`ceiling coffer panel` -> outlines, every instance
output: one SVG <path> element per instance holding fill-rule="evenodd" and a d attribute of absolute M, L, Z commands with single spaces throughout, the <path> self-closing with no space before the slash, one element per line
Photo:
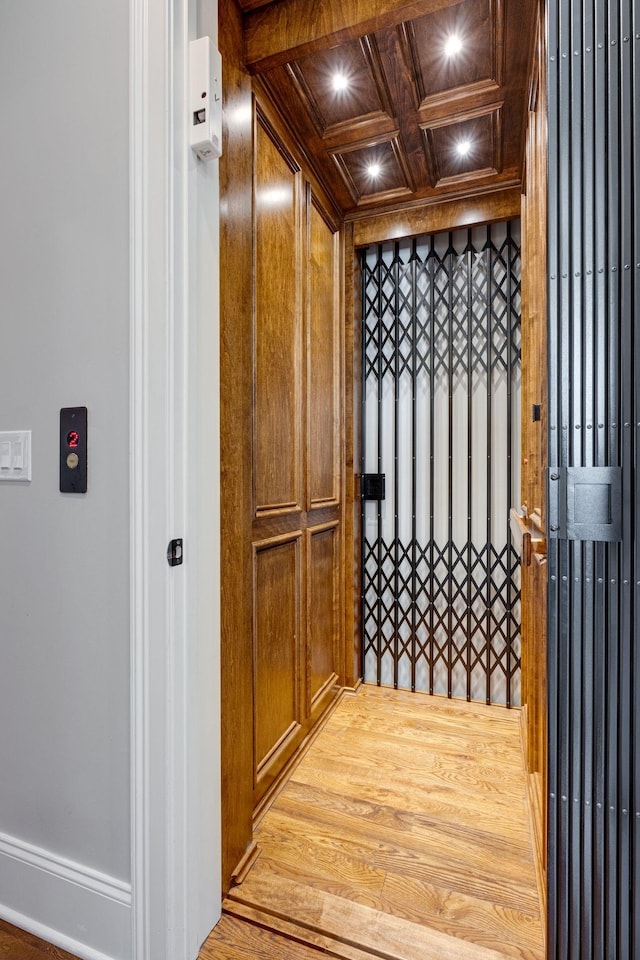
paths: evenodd
<path fill-rule="evenodd" d="M 478 93 L 499 90 L 503 80 L 503 0 L 463 0 L 448 9 L 429 14 L 404 23 L 400 27 L 405 53 L 413 74 L 416 106 L 423 110 Z M 456 43 L 463 45 L 456 51 Z"/>
<path fill-rule="evenodd" d="M 286 68 L 319 135 L 323 137 L 336 136 L 355 127 L 362 128 L 374 121 L 392 117 L 393 109 L 376 42 L 374 37 L 366 36 L 358 39 L 287 64 Z"/>
<path fill-rule="evenodd" d="M 358 0 L 324 0 L 317 18 L 304 0 L 280 0 L 246 16 L 248 59 L 304 151 L 315 174 L 346 218 L 410 203 L 444 199 L 520 184 L 524 149 L 523 138 L 536 3 L 529 0 L 377 0 L 372 8 Z M 358 13 L 363 19 L 361 33 L 356 25 Z"/>
<path fill-rule="evenodd" d="M 502 166 L 502 111 L 500 105 L 490 110 L 452 118 L 430 125 L 421 125 L 433 187 L 440 187 L 500 173 Z"/>
<path fill-rule="evenodd" d="M 398 137 L 396 136 L 388 139 L 357 145 L 352 145 L 342 151 L 333 151 L 333 159 L 342 177 L 355 204 L 369 203 L 382 199 L 410 197 L 415 189 L 412 178 L 406 153 Z"/>

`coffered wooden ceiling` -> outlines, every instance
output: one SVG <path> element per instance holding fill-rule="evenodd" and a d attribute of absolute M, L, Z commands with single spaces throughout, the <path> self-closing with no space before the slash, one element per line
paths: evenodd
<path fill-rule="evenodd" d="M 246 67 L 259 75 L 308 158 L 313 169 L 347 219 L 377 211 L 517 185 L 521 182 L 536 0 L 274 0 L 238 0 L 244 11 Z M 456 37 L 462 46 L 457 53 L 447 53 L 447 43 Z M 334 88 L 335 77 L 341 77 L 345 89 Z"/>

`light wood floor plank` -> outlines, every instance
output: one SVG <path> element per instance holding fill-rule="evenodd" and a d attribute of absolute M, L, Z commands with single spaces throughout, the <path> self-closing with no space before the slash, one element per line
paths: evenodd
<path fill-rule="evenodd" d="M 422 692 L 413 693 L 409 691 L 366 684 L 357 694 L 346 696 L 343 701 L 344 711 L 357 713 L 365 708 L 369 716 L 389 716 L 388 706 L 392 703 L 394 715 L 407 717 L 420 715 L 424 709 L 434 709 L 438 713 L 433 722 L 441 722 L 447 718 L 456 718 L 465 717 L 473 722 L 473 729 L 478 730 L 485 726 L 493 727 L 515 725 L 518 721 L 518 710 L 509 710 L 501 706 L 487 705 L 483 702 L 449 698 L 435 695 L 431 696 Z"/>
<path fill-rule="evenodd" d="M 428 883 L 388 874 L 383 890 L 381 901 L 381 910 L 412 921 L 430 926 L 457 937 L 500 951 L 506 955 L 518 958 L 541 958 L 540 918 L 506 908 Z"/>
<path fill-rule="evenodd" d="M 466 731 L 461 739 L 460 732 L 460 718 L 448 717 L 442 722 L 432 723 L 425 729 L 423 716 L 413 716 L 398 718 L 390 718 L 386 716 L 371 716 L 365 703 L 358 713 L 341 713 L 331 722 L 332 729 L 350 730 L 355 728 L 360 732 L 368 731 L 371 737 L 383 736 L 402 742 L 407 748 L 416 743 L 421 749 L 433 740 L 437 743 L 439 751 L 456 755 L 472 751 L 474 757 L 487 756 L 493 763 L 497 760 L 517 769 L 520 763 L 520 751 L 518 745 L 513 745 L 510 726 L 506 728 L 507 736 L 502 735 L 504 728 L 484 730 Z"/>
<path fill-rule="evenodd" d="M 365 684 L 356 695 L 346 698 L 343 702 L 361 706 L 366 701 L 373 711 L 387 712 L 387 706 L 392 705 L 393 714 L 402 713 L 406 715 L 420 714 L 423 710 L 436 711 L 439 718 L 450 716 L 465 716 L 475 724 L 485 723 L 493 727 L 515 725 L 519 722 L 519 710 L 509 710 L 497 705 L 488 705 L 481 701 L 468 701 L 460 699 L 450 699 L 444 696 L 434 696 L 421 692 L 414 693 L 401 689 L 395 690 L 391 687 L 378 687 L 374 684 Z"/>
<path fill-rule="evenodd" d="M 385 914 L 329 893 L 319 898 L 315 891 L 302 884 L 284 879 L 281 875 L 270 872 L 267 863 L 263 861 L 258 875 L 259 860 L 245 884 L 251 882 L 244 895 L 234 894 L 245 903 L 256 898 L 276 914 L 288 916 L 290 911 L 294 911 L 297 922 L 368 951 L 374 955 L 395 960 L 504 960 L 504 953 L 448 935 L 419 923 L 409 921 L 391 914 Z"/>
<path fill-rule="evenodd" d="M 293 856 L 298 864 L 305 863 L 304 872 L 305 882 L 315 875 L 315 864 L 339 856 L 358 864 L 369 863 L 385 873 L 391 870 L 409 878 L 427 882 L 432 879 L 443 887 L 496 903 L 504 907 L 535 915 L 539 913 L 537 892 L 529 877 L 522 879 L 512 862 L 504 865 L 505 876 L 509 874 L 509 885 L 500 877 L 496 878 L 495 864 L 497 858 L 469 846 L 466 857 L 435 838 L 431 844 L 413 837 L 400 839 L 396 832 L 387 830 L 382 833 L 373 832 L 366 824 L 359 826 L 351 822 L 350 839 L 344 839 L 329 825 L 314 825 L 308 829 L 313 838 L 292 833 L 293 817 L 273 816 L 273 828 L 264 835 L 264 848 L 272 861 L 277 862 L 281 851 L 283 859 L 289 862 Z M 357 889 L 354 876 L 352 889 Z M 531 878 L 535 879 L 531 868 Z"/>
<path fill-rule="evenodd" d="M 353 902 L 377 912 L 398 917 L 500 952 L 505 956 L 541 960 L 539 918 L 483 900 L 429 883 L 387 873 L 380 894 L 373 886 L 364 891 L 356 885 L 348 886 L 352 875 L 351 864 L 346 860 L 341 874 L 338 861 L 333 874 L 324 867 L 305 874 L 305 886 Z M 267 850 L 252 882 L 237 894 L 259 904 L 263 910 L 272 910 L 271 885 L 265 883 L 265 874 L 296 884 L 300 877 L 299 862 L 294 856 L 287 856 L 280 847 L 277 862 L 270 861 Z M 300 914 L 296 902 L 291 904 L 295 913 Z"/>
<path fill-rule="evenodd" d="M 435 745 L 429 750 L 420 751 L 403 749 L 395 744 L 373 734 L 371 738 L 376 741 L 375 754 L 364 755 L 356 750 L 352 743 L 345 743 L 346 738 L 339 739 L 331 729 L 327 734 L 331 738 L 312 746 L 310 756 L 317 769 L 321 770 L 328 766 L 347 779 L 353 774 L 369 775 L 372 762 L 390 778 L 390 783 L 400 782 L 413 786 L 414 790 L 426 789 L 434 784 L 441 784 L 471 795 L 480 804 L 486 799 L 500 805 L 507 805 L 517 801 L 522 802 L 526 794 L 521 780 L 515 777 L 513 770 L 505 769 L 501 771 L 498 764 L 483 763 L 481 759 L 476 760 L 468 753 L 452 756 L 435 754 Z"/>
<path fill-rule="evenodd" d="M 315 948 L 309 945 L 297 942 L 286 936 L 232 916 L 223 916 L 220 922 L 212 932 L 200 952 L 198 960 L 286 960 L 319 960 L 327 955 L 321 947 Z"/>
<path fill-rule="evenodd" d="M 273 809 L 277 811 L 291 809 L 294 804 L 303 805 L 304 818 L 341 820 L 341 816 L 365 820 L 381 828 L 385 827 L 406 832 L 417 837 L 429 837 L 434 831 L 456 840 L 462 832 L 468 837 L 480 844 L 484 840 L 514 851 L 517 857 L 526 859 L 531 852 L 530 833 L 523 822 L 521 830 L 511 829 L 494 815 L 483 818 L 479 815 L 483 810 L 470 804 L 471 815 L 463 823 L 459 817 L 460 803 L 453 803 L 443 812 L 442 805 L 437 805 L 435 812 L 431 812 L 431 793 L 427 796 L 422 795 L 414 805 L 420 809 L 404 808 L 385 801 L 386 793 L 379 796 L 377 791 L 370 792 L 370 796 L 346 794 L 339 789 L 345 783 L 336 777 L 331 790 L 326 782 L 310 784 L 296 779 L 289 782 L 286 793 L 276 800 Z"/>
<path fill-rule="evenodd" d="M 323 793 L 324 809 L 316 807 L 309 810 L 304 801 L 289 795 L 282 797 L 261 834 L 262 841 L 276 833 L 295 837 L 305 837 L 313 839 L 337 837 L 348 843 L 364 843 L 368 848 L 372 843 L 376 847 L 393 845 L 413 851 L 416 856 L 437 854 L 441 850 L 447 852 L 451 859 L 467 863 L 470 858 L 498 857 L 501 864 L 501 873 L 523 874 L 528 880 L 528 864 L 533 871 L 533 861 L 530 844 L 510 836 L 504 836 L 470 827 L 463 828 L 433 819 L 421 818 L 417 824 L 406 817 L 394 816 L 390 808 L 372 807 L 370 816 L 349 811 L 339 798 Z M 300 824 L 301 815 L 304 819 L 304 829 Z M 485 870 L 494 872 L 493 864 Z"/>
<path fill-rule="evenodd" d="M 372 782 L 371 771 L 351 771 L 350 782 L 357 799 L 396 808 L 401 816 L 435 816 L 452 824 L 475 825 L 482 829 L 494 829 L 497 835 L 520 836 L 524 843 L 529 843 L 530 830 L 524 820 L 515 823 L 511 817 L 508 803 L 506 812 L 498 797 L 495 803 L 469 796 L 449 784 L 430 783 L 427 790 L 417 791 L 409 774 L 405 780 L 396 778 L 391 784 L 382 778 L 376 782 Z M 334 769 L 329 763 L 320 768 L 308 768 L 296 772 L 295 784 L 305 784 L 319 792 L 340 793 L 344 786 L 344 772 Z"/>
<path fill-rule="evenodd" d="M 223 905 L 225 914 L 258 927 L 274 931 L 297 944 L 306 944 L 320 951 L 323 958 L 334 957 L 344 960 L 372 960 L 372 954 L 352 945 L 300 926 L 289 920 L 265 912 L 232 899 L 226 899 Z M 288 958 L 286 939 L 281 945 L 282 952 L 278 955 L 278 960 Z M 315 955 L 308 960 L 317 960 Z M 199 960 L 208 960 L 200 955 Z"/>

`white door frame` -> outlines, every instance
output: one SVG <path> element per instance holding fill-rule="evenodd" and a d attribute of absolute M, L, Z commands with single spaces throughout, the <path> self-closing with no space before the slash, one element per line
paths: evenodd
<path fill-rule="evenodd" d="M 217 163 L 203 164 L 189 152 L 187 136 L 188 42 L 197 35 L 198 0 L 130 0 L 130 91 L 131 327 L 130 403 L 131 631 L 131 747 L 132 959 L 137 960 L 192 960 L 220 912 L 219 517 L 218 280 L 218 208 Z M 173 537 L 184 537 L 184 565 L 170 568 L 165 557 L 168 543 Z M 207 0 L 208 32 L 216 28 L 217 0 Z"/>

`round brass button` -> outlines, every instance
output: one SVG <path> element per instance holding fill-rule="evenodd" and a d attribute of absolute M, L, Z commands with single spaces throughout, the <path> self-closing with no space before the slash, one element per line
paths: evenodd
<path fill-rule="evenodd" d="M 79 461 L 79 456 L 75 453 L 69 453 L 66 461 L 67 465 L 70 469 L 74 469 L 78 467 Z"/>

